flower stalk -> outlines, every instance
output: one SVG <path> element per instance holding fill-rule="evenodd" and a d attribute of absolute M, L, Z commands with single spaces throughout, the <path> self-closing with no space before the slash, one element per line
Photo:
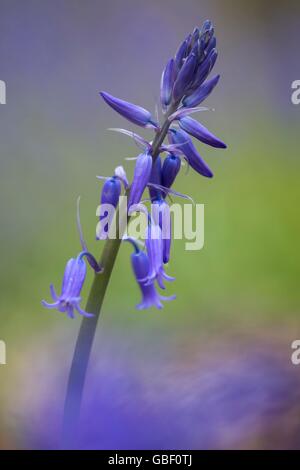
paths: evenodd
<path fill-rule="evenodd" d="M 81 324 L 76 343 L 67 385 L 67 389 L 64 407 L 63 425 L 62 434 L 62 448 L 67 449 L 71 449 L 76 447 L 76 438 L 85 381 L 94 338 L 97 326 L 106 292 L 117 256 L 119 251 L 123 235 L 125 235 L 117 232 L 117 236 L 113 238 L 107 238 L 99 263 L 102 269 L 102 273 L 95 273 L 92 285 L 90 290 L 86 307 L 86 311 L 95 315 L 90 318 L 83 318 Z M 155 160 L 159 154 L 159 149 L 167 135 L 171 124 L 168 118 L 178 108 L 175 103 L 167 112 L 163 126 L 156 134 L 155 138 L 152 145 L 152 159 Z M 127 213 L 118 207 L 114 217 L 118 220 L 119 215 Z M 127 224 L 120 223 L 116 223 L 117 230 Z M 127 190 L 125 194 L 128 198 L 130 190 Z"/>
<path fill-rule="evenodd" d="M 73 318 L 75 309 L 83 317 L 76 344 L 68 381 L 64 410 L 61 448 L 76 449 L 77 433 L 85 381 L 90 357 L 97 326 L 105 296 L 120 247 L 130 220 L 130 214 L 136 209 L 141 212 L 148 210 L 141 202 L 145 189 L 149 189 L 151 205 L 156 209 L 153 217 L 148 217 L 147 235 L 145 239 L 145 252 L 139 249 L 137 240 L 127 238 L 134 246 L 135 252 L 131 254 L 131 265 L 142 295 L 142 301 L 137 306 L 138 310 L 152 307 L 163 308 L 163 301 L 174 300 L 175 296 L 164 297 L 156 289 L 165 289 L 164 281 L 174 281 L 164 270 L 170 258 L 171 236 L 171 220 L 166 195 L 171 194 L 187 198 L 171 188 L 180 170 L 182 157 L 198 174 L 210 178 L 214 175 L 195 147 L 191 136 L 208 145 L 218 148 L 226 148 L 225 144 L 201 124 L 188 116 L 207 109 L 198 106 L 210 95 L 219 80 L 219 76 L 206 81 L 217 59 L 216 40 L 211 21 L 205 21 L 201 29 L 197 28 L 182 42 L 174 58 L 169 60 L 162 75 L 160 95 L 161 107 L 165 117 L 162 125 L 154 120 L 149 111 L 137 105 L 121 99 L 102 91 L 100 95 L 111 108 L 132 123 L 155 132 L 153 141 L 149 142 L 135 133 L 124 129 L 114 129 L 132 138 L 143 151 L 137 158 L 132 183 L 128 183 L 125 170 L 120 166 L 116 168 L 114 176 L 110 177 L 98 176 L 105 181 L 101 195 L 100 234 L 97 233 L 97 239 L 105 240 L 99 264 L 87 249 L 80 223 L 78 206 L 77 221 L 82 249 L 77 258 L 72 258 L 66 265 L 62 286 L 61 295 L 57 296 L 52 285 L 50 290 L 54 303 L 43 301 L 45 308 L 55 308 Z M 83 255 L 95 272 L 85 311 L 80 308 L 81 293 L 86 271 Z M 167 239 L 162 235 L 164 215 L 170 222 Z M 106 219 L 109 214 L 108 205 L 113 207 L 112 218 Z M 126 197 L 119 199 L 123 186 Z M 162 160 L 164 151 L 168 155 Z M 164 143 L 167 136 L 169 144 Z"/>

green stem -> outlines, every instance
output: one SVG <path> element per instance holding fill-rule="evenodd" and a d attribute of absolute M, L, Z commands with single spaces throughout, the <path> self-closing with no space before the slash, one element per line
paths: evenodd
<path fill-rule="evenodd" d="M 64 411 L 62 437 L 62 447 L 67 449 L 76 447 L 76 437 L 85 380 L 92 347 L 97 325 L 105 295 L 122 240 L 123 233 L 117 233 L 116 238 L 108 238 L 105 244 L 100 261 L 103 272 L 95 275 L 87 301 L 86 311 L 95 315 L 91 318 L 83 318 L 79 332 L 76 344 L 68 381 Z M 166 119 L 161 129 L 156 135 L 152 147 L 152 156 L 154 160 L 159 155 L 159 149 L 167 134 L 170 124 L 168 118 L 176 109 L 178 105 L 174 104 L 166 115 Z M 119 214 L 125 213 L 121 210 L 117 212 L 115 219 L 117 222 Z M 116 225 L 118 230 L 118 222 Z"/>

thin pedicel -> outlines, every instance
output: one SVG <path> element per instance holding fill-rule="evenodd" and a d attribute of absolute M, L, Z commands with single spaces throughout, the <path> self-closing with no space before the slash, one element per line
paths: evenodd
<path fill-rule="evenodd" d="M 116 209 L 114 217 L 126 217 L 116 225 L 118 232 L 121 226 L 127 228 L 130 219 L 118 202 L 123 187 L 128 200 L 128 214 L 132 207 L 139 206 L 146 188 L 150 191 L 150 202 L 156 206 L 156 217 L 149 217 L 146 242 L 146 251 L 141 250 L 137 241 L 130 239 L 134 249 L 131 258 L 133 272 L 142 294 L 142 301 L 137 306 L 138 310 L 154 306 L 161 309 L 165 300 L 173 300 L 176 296 L 164 297 L 158 293 L 158 288 L 165 288 L 163 280 L 174 280 L 165 273 L 165 266 L 170 259 L 171 237 L 171 227 L 167 238 L 163 238 L 160 220 L 160 214 L 168 209 L 167 194 L 180 194 L 171 189 L 181 168 L 182 159 L 198 173 L 205 177 L 211 178 L 213 173 L 198 152 L 192 141 L 191 136 L 208 145 L 218 148 L 227 148 L 224 143 L 189 115 L 206 110 L 199 106 L 211 93 L 219 81 L 219 75 L 207 80 L 217 60 L 216 40 L 212 23 L 207 19 L 201 28 L 195 28 L 180 45 L 174 57 L 169 60 L 163 72 L 160 87 L 160 100 L 165 120 L 161 125 L 154 119 L 149 111 L 139 106 L 120 99 L 104 91 L 99 94 L 109 106 L 133 124 L 154 131 L 153 141 L 147 141 L 134 132 L 123 129 L 118 130 L 134 139 L 142 151 L 136 160 L 133 181 L 128 183 L 125 171 L 122 167 L 117 167 L 113 176 L 105 179 L 101 195 L 101 204 L 109 202 Z M 68 263 L 65 272 L 61 295 L 58 297 L 53 290 L 54 304 L 43 303 L 48 308 L 57 308 L 73 317 L 74 308 L 83 315 L 90 314 L 90 318 L 83 318 L 76 345 L 69 378 L 65 403 L 64 414 L 62 448 L 76 448 L 76 433 L 86 373 L 96 328 L 106 291 L 124 233 L 117 233 L 113 239 L 109 235 L 110 227 L 114 220 L 110 220 L 101 230 L 101 238 L 105 238 L 105 243 L 99 263 L 86 251 L 81 229 L 80 236 L 83 251 Z M 95 273 L 85 312 L 79 305 L 80 293 L 85 277 L 86 266 L 83 260 L 84 255 Z"/>

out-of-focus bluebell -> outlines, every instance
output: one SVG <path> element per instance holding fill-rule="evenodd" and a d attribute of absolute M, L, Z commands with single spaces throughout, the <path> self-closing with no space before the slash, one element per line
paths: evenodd
<path fill-rule="evenodd" d="M 63 278 L 62 285 L 61 294 L 58 296 L 52 284 L 50 286 L 50 290 L 54 303 L 49 303 L 44 300 L 42 302 L 43 306 L 50 309 L 55 309 L 67 314 L 70 318 L 74 318 L 74 310 L 77 310 L 78 313 L 86 317 L 91 317 L 93 315 L 82 310 L 80 306 L 81 297 L 80 296 L 81 292 L 86 276 L 86 265 L 83 257 L 88 254 L 85 252 L 81 252 L 76 258 L 72 258 L 67 262 Z"/>
<path fill-rule="evenodd" d="M 221 340 L 204 334 L 199 340 L 199 331 L 183 336 L 181 329 L 177 335 L 163 335 L 157 331 L 155 335 L 143 334 L 121 329 L 118 333 L 114 327 L 110 332 L 100 333 L 98 348 L 101 352 L 101 360 L 94 354 L 86 384 L 87 388 L 82 408 L 77 447 L 81 449 L 158 449 L 232 449 L 243 448 L 278 449 L 299 448 L 299 424 L 297 419 L 300 399 L 300 375 L 285 359 L 285 340 L 272 339 L 272 344 L 267 344 L 265 334 L 262 342 L 256 335 L 250 336 L 247 341 L 240 342 L 237 335 L 228 337 L 224 333 Z M 61 402 L 53 397 L 60 397 L 64 390 L 65 378 L 65 361 L 60 360 L 68 353 L 69 346 L 64 332 L 59 331 L 54 338 L 45 333 L 43 340 L 43 354 L 36 355 L 36 345 L 26 348 L 21 359 L 24 365 L 34 362 L 35 367 L 27 370 L 25 378 L 22 374 L 18 379 L 22 386 L 22 400 L 15 400 L 14 411 L 18 424 L 18 443 L 20 447 L 34 449 L 58 449 L 61 420 Z M 40 379 L 31 390 L 38 372 Z M 213 347 L 216 340 L 218 347 Z"/>

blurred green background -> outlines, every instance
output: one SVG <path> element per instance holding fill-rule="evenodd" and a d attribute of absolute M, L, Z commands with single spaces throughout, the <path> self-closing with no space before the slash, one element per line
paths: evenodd
<path fill-rule="evenodd" d="M 124 344 L 128 338 L 130 355 L 144 357 L 146 369 L 159 343 L 189 367 L 189 345 L 194 344 L 197 351 L 204 351 L 212 345 L 236 345 L 235 355 L 246 345 L 269 345 L 297 381 L 300 371 L 290 364 L 291 342 L 299 336 L 300 260 L 298 245 L 300 228 L 298 204 L 300 197 L 299 126 L 300 108 L 291 104 L 291 82 L 300 78 L 298 51 L 300 2 L 267 1 L 251 3 L 237 0 L 141 2 L 136 0 L 103 2 L 97 1 L 3 1 L 0 7 L 0 78 L 7 83 L 7 104 L 0 107 L 1 162 L 0 183 L 1 221 L 0 337 L 7 345 L 7 366 L 0 366 L 0 448 L 26 448 L 37 445 L 27 441 L 25 429 L 34 435 L 33 417 L 44 407 L 40 391 L 46 376 L 61 370 L 60 384 L 63 391 L 80 320 L 71 321 L 57 312 L 44 310 L 40 303 L 42 298 L 49 299 L 49 284 L 53 281 L 58 291 L 66 260 L 78 253 L 79 243 L 75 222 L 76 200 L 80 194 L 82 223 L 90 250 L 99 255 L 103 246 L 95 240 L 96 212 L 101 186 L 95 175 L 110 175 L 116 165 L 123 163 L 131 176 L 134 163 L 123 158 L 137 156 L 138 149 L 126 137 L 108 132 L 108 127 L 126 127 L 126 123 L 100 100 L 98 93 L 102 89 L 153 110 L 158 99 L 161 70 L 183 37 L 206 18 L 212 19 L 216 29 L 219 53 L 216 71 L 221 74 L 220 84 L 206 103 L 216 111 L 199 115 L 199 119 L 228 144 L 226 152 L 197 146 L 216 175 L 211 181 L 190 172 L 186 177 L 183 171 L 176 182 L 177 190 L 191 195 L 197 203 L 205 203 L 205 246 L 201 252 L 186 252 L 183 241 L 174 241 L 168 273 L 177 277 L 167 291 L 177 294 L 177 301 L 166 304 L 162 311 L 135 311 L 140 296 L 129 265 L 130 246 L 122 246 L 103 309 L 99 332 L 93 354 L 101 362 L 101 337 L 121 336 Z M 260 437 L 249 441 L 227 440 L 216 442 L 215 447 L 246 446 L 290 446 L 279 438 L 279 442 Z M 53 392 L 50 400 L 61 408 L 64 395 Z M 290 420 L 279 420 L 279 427 L 291 428 Z M 86 299 L 91 279 L 90 275 L 83 294 Z"/>

